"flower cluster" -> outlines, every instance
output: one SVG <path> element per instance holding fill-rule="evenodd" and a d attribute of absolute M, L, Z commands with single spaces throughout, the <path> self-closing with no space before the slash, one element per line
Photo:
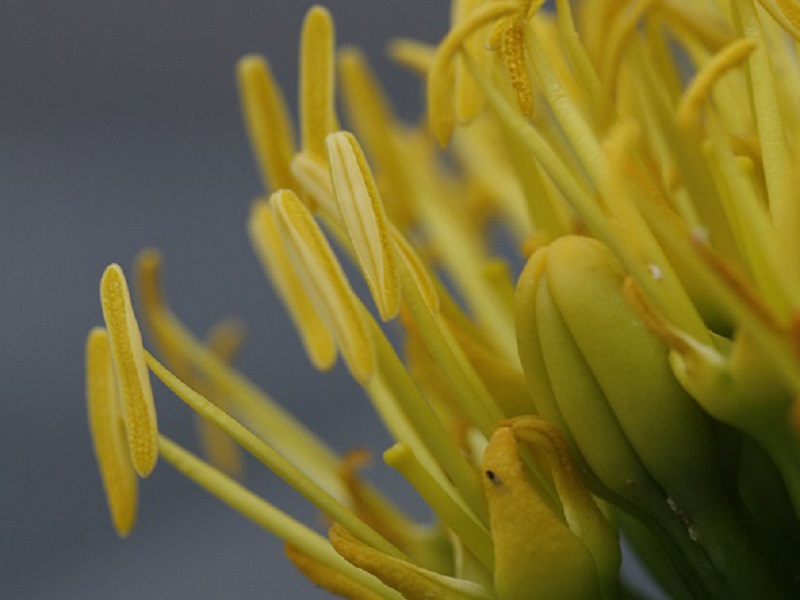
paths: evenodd
<path fill-rule="evenodd" d="M 415 126 L 398 122 L 361 52 L 336 47 L 332 17 L 320 6 L 310 9 L 301 31 L 299 137 L 265 59 L 242 58 L 238 73 L 245 122 L 267 195 L 253 202 L 248 229 L 255 252 L 292 318 L 312 365 L 326 371 L 341 357 L 396 441 L 383 455 L 436 513 L 435 523 L 419 524 L 359 474 L 362 453 L 339 456 L 229 364 L 241 341 L 240 326 L 224 320 L 202 341 L 181 324 L 161 294 L 159 253 L 146 249 L 134 268 L 143 321 L 164 365 L 144 348 L 123 270 L 111 264 L 100 282 L 105 327 L 92 330 L 87 341 L 87 391 L 92 434 L 114 526 L 125 537 L 134 525 L 138 484 L 161 459 L 284 541 L 289 559 L 315 584 L 347 598 L 610 599 L 628 594 L 619 578 L 621 534 L 673 598 L 796 598 L 800 590 L 800 174 L 800 10 L 792 0 L 557 0 L 552 11 L 540 0 L 453 0 L 451 30 L 437 47 L 402 39 L 390 45 L 391 56 L 426 80 L 426 118 Z M 247 489 L 239 479 L 240 446 L 295 488 L 328 518 L 327 539 Z M 208 461 L 189 453 L 159 432 L 149 379 L 151 372 L 201 416 Z M 356 264 L 370 291 L 367 301 L 354 294 L 338 256 Z M 491 244 L 499 232 L 517 245 L 518 257 L 503 257 Z M 389 342 L 382 325 L 393 320 L 403 327 L 402 349 Z M 348 129 L 341 127 L 336 102 L 337 83 Z"/>

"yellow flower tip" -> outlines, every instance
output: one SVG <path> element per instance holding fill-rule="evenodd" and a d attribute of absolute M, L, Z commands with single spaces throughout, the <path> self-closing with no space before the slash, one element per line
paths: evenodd
<path fill-rule="evenodd" d="M 258 200 L 252 205 L 248 226 L 251 242 L 264 269 L 288 311 L 299 333 L 302 342 L 312 364 L 319 370 L 329 370 L 335 363 L 337 354 L 335 341 L 320 315 L 307 295 L 302 283 L 296 274 L 294 268 L 281 240 L 270 204 L 267 200 Z"/>
<path fill-rule="evenodd" d="M 393 242 L 387 218 L 374 179 L 363 152 L 355 137 L 348 132 L 338 132 L 329 135 L 326 140 L 332 180 L 341 215 L 358 258 L 359 265 L 366 280 L 382 320 L 387 321 L 396 316 L 400 305 L 400 285 Z"/>
<path fill-rule="evenodd" d="M 111 351 L 106 330 L 97 326 L 89 334 L 86 344 L 86 386 L 89 427 L 113 525 L 120 537 L 127 537 L 135 524 L 138 499 L 138 484 L 131 460 L 120 410 L 116 379 L 111 362 Z"/>
<path fill-rule="evenodd" d="M 336 341 L 353 376 L 361 383 L 365 383 L 371 379 L 376 367 L 375 353 L 365 309 L 355 295 L 331 247 L 311 214 L 296 194 L 286 189 L 273 194 L 270 201 L 278 230 L 285 244 L 286 250 L 309 299 Z"/>
<path fill-rule="evenodd" d="M 301 35 L 300 98 L 300 116 L 302 149 L 323 159 L 325 155 L 325 135 L 339 129 L 335 109 L 334 55 L 335 41 L 335 33 L 333 19 L 328 10 L 323 7 L 316 5 L 309 10 L 304 21 Z"/>
<path fill-rule="evenodd" d="M 501 600 L 522 600 L 534 597 L 553 599 L 599 598 L 598 582 L 593 559 L 586 547 L 548 507 L 532 485 L 520 456 L 518 440 L 512 427 L 502 426 L 495 430 L 484 453 L 482 464 L 484 488 L 489 508 L 491 530 L 495 549 L 495 564 L 494 577 L 496 596 Z"/>
<path fill-rule="evenodd" d="M 124 417 L 133 465 L 140 477 L 147 477 L 155 466 L 158 454 L 158 434 L 155 408 L 140 330 L 134 314 L 127 284 L 122 269 L 113 263 L 105 271 L 101 279 L 100 290 L 101 303 L 110 341 L 113 363 L 119 385 Z"/>

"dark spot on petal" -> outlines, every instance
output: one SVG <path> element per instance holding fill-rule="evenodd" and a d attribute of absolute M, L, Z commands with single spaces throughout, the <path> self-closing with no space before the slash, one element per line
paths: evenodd
<path fill-rule="evenodd" d="M 501 482 L 498 476 L 491 470 L 487 470 L 485 473 L 489 480 L 493 482 L 495 484 L 500 484 Z"/>

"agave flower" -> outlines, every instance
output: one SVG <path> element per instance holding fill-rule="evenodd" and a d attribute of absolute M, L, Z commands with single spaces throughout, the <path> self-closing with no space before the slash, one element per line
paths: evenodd
<path fill-rule="evenodd" d="M 147 477 L 160 457 L 236 510 L 282 539 L 290 561 L 314 583 L 345 598 L 615 598 L 627 593 L 619 578 L 621 536 L 625 537 L 666 591 L 676 598 L 794 598 L 800 591 L 800 207 L 797 190 L 800 122 L 800 10 L 792 0 L 613 0 L 555 1 L 555 11 L 534 0 L 454 0 L 451 30 L 437 47 L 403 39 L 390 45 L 391 56 L 427 80 L 427 117 L 413 126 L 398 121 L 361 53 L 336 47 L 332 17 L 320 6 L 308 12 L 301 36 L 299 138 L 265 59 L 249 55 L 238 66 L 243 113 L 266 194 L 253 203 L 248 229 L 254 250 L 283 301 L 314 367 L 326 371 L 340 356 L 397 442 L 382 455 L 434 510 L 434 523 L 418 523 L 360 474 L 361 452 L 339 456 L 230 364 L 241 340 L 241 328 L 225 320 L 203 341 L 186 329 L 168 306 L 161 289 L 161 256 L 146 249 L 135 263 L 141 315 L 160 360 L 145 350 L 123 270 L 111 264 L 100 282 L 105 327 L 92 330 L 87 343 L 87 389 L 92 433 L 114 526 L 125 537 L 135 524 L 138 479 Z M 323 513 L 330 524 L 327 538 L 254 494 L 239 479 L 239 446 L 285 480 Z M 208 462 L 169 440 L 157 427 L 151 372 L 201 417 Z M 368 286 L 369 298 L 356 296 L 340 261 L 354 263 Z M 401 325 L 402 341 L 394 344 L 384 331 L 391 320 Z M 334 82 L 339 83 L 348 130 L 340 125 Z M 497 251 L 496 239 L 513 240 L 516 257 Z"/>

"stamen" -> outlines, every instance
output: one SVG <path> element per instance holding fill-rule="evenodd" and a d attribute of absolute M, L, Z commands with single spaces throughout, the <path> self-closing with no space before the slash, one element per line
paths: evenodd
<path fill-rule="evenodd" d="M 739 66 L 756 48 L 756 44 L 753 40 L 745 38 L 737 40 L 725 47 L 710 59 L 696 75 L 685 91 L 679 103 L 676 115 L 677 121 L 680 127 L 687 131 L 695 130 L 699 127 L 700 112 L 703 104 L 718 80 L 729 71 Z"/>
<path fill-rule="evenodd" d="M 405 443 L 397 443 L 384 453 L 383 457 L 386 464 L 400 472 L 448 527 L 452 529 L 474 556 L 490 571 L 493 567 L 493 557 L 490 533 L 482 523 L 478 521 L 468 509 L 455 500 L 459 496 L 451 489 L 445 489 L 425 468 L 416 457 L 411 449 Z"/>
<path fill-rule="evenodd" d="M 328 135 L 327 144 L 332 180 L 341 213 L 360 266 L 382 319 L 388 321 L 396 316 L 400 305 L 400 293 L 395 254 L 388 223 L 374 179 L 359 144 L 353 135 L 344 131 Z"/>
<path fill-rule="evenodd" d="M 286 249 L 312 303 L 332 333 L 353 376 L 360 382 L 367 382 L 374 372 L 374 349 L 363 312 L 364 308 L 352 290 L 337 259 L 319 227 L 308 210 L 293 192 L 284 190 L 274 193 L 270 200 L 278 229 L 284 241 Z"/>
<path fill-rule="evenodd" d="M 335 34 L 333 21 L 329 12 L 321 6 L 313 6 L 305 16 L 301 37 L 300 60 L 300 117 L 302 144 L 302 150 L 325 160 L 325 135 L 339 129 L 338 120 L 335 113 L 335 93 L 334 72 Z"/>
<path fill-rule="evenodd" d="M 428 74 L 427 102 L 430 127 L 441 146 L 445 146 L 449 140 L 454 122 L 453 108 L 450 97 L 451 67 L 454 58 L 467 38 L 489 23 L 518 9 L 518 1 L 487 3 L 471 13 L 464 21 L 453 27 L 440 44 Z"/>
<path fill-rule="evenodd" d="M 392 225 L 391 232 L 398 258 L 402 261 L 404 268 L 408 270 L 411 279 L 418 289 L 429 311 L 435 314 L 439 312 L 440 306 L 439 296 L 431 274 L 414 248 L 400 231 Z"/>
<path fill-rule="evenodd" d="M 98 327 L 91 330 L 86 343 L 86 389 L 90 431 L 112 521 L 115 529 L 120 537 L 127 537 L 135 524 L 138 500 L 138 485 L 132 463 L 120 410 L 116 379 L 111 361 L 111 352 L 107 332 Z"/>
<path fill-rule="evenodd" d="M 334 223 L 338 223 L 340 219 L 339 212 L 334 194 L 327 162 L 321 158 L 306 152 L 299 152 L 292 158 L 290 167 L 291 171 L 301 190 L 308 194 L 304 199 L 310 200 L 310 209 Z"/>
<path fill-rule="evenodd" d="M 312 363 L 318 370 L 329 370 L 336 361 L 336 347 L 334 339 L 304 289 L 294 270 L 281 240 L 269 203 L 265 200 L 258 200 L 252 206 L 248 229 L 252 243 L 257 255 L 283 303 L 289 313 Z"/>
<path fill-rule="evenodd" d="M 111 346 L 113 362 L 119 386 L 132 461 L 136 472 L 142 477 L 147 477 L 155 466 L 158 454 L 156 413 L 144 353 L 141 334 L 132 308 L 129 291 L 122 269 L 113 263 L 105 271 L 101 279 L 100 294 L 102 307 Z"/>
<path fill-rule="evenodd" d="M 399 38 L 391 41 L 388 47 L 388 53 L 391 58 L 399 64 L 416 73 L 423 78 L 427 76 L 435 59 L 437 47 L 415 40 Z"/>
<path fill-rule="evenodd" d="M 517 106 L 524 117 L 531 119 L 534 115 L 534 106 L 533 89 L 525 60 L 524 39 L 525 18 L 519 13 L 505 18 L 505 22 L 500 39 L 500 50 L 503 63 L 507 73 Z"/>
<path fill-rule="evenodd" d="M 241 59 L 237 66 L 237 71 L 243 115 L 252 148 L 262 175 L 265 190 L 294 187 L 294 180 L 288 166 L 294 153 L 294 133 L 291 120 L 282 94 L 265 59 L 252 55 Z"/>
<path fill-rule="evenodd" d="M 800 42 L 800 7 L 792 0 L 757 0 L 760 5 L 777 21 L 784 30 L 796 40 Z"/>

